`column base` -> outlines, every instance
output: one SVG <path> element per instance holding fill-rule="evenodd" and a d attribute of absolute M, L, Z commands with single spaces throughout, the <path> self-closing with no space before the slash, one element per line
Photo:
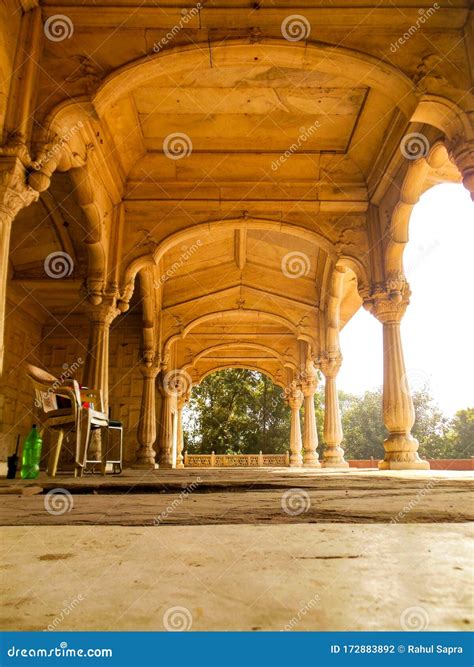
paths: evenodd
<path fill-rule="evenodd" d="M 150 470 L 154 470 L 155 468 L 155 461 L 151 462 L 143 461 L 145 462 L 139 461 L 138 461 L 131 465 L 132 469 L 144 470 L 148 469 Z"/>
<path fill-rule="evenodd" d="M 430 466 L 428 462 L 420 458 L 417 452 L 419 444 L 417 440 L 409 433 L 392 433 L 384 440 L 384 447 L 386 451 L 384 459 L 378 463 L 379 470 L 429 470 Z"/>
<path fill-rule="evenodd" d="M 378 466 L 379 470 L 429 470 L 430 468 L 429 462 L 420 459 L 417 461 L 409 461 L 405 462 L 395 461 L 388 460 L 390 461 L 383 460 L 379 461 Z"/>
<path fill-rule="evenodd" d="M 304 455 L 303 458 L 303 467 L 314 468 L 321 468 L 321 464 L 318 458 L 315 454 L 311 454 L 309 455 Z"/>
<path fill-rule="evenodd" d="M 174 467 L 172 463 L 170 462 L 164 462 L 160 461 L 159 464 L 159 469 L 174 469 Z"/>
<path fill-rule="evenodd" d="M 349 468 L 349 463 L 346 461 L 338 461 L 334 462 L 323 460 L 322 463 L 322 467 L 325 468 Z"/>
<path fill-rule="evenodd" d="M 302 467 L 303 465 L 303 459 L 301 454 L 291 454 L 290 457 L 290 467 Z"/>

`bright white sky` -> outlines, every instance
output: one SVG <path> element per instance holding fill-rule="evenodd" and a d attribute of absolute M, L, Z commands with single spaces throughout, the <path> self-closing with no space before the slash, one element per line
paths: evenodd
<path fill-rule="evenodd" d="M 427 381 L 433 398 L 447 415 L 452 415 L 456 410 L 474 406 L 474 206 L 466 189 L 461 185 L 443 184 L 428 191 L 414 208 L 410 223 L 410 240 L 404 254 L 405 271 L 412 290 L 411 302 L 402 322 L 402 335 L 407 372 L 411 389 L 421 388 Z M 382 384 L 382 325 L 362 308 L 341 332 L 340 342 L 344 360 L 338 379 L 339 388 L 351 393 L 361 393 Z"/>

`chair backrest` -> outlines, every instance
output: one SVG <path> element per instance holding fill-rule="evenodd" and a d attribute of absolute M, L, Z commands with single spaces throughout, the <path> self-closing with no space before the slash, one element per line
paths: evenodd
<path fill-rule="evenodd" d="M 81 401 L 84 402 L 89 403 L 93 409 L 99 412 L 104 412 L 104 405 L 102 391 L 97 389 L 80 388 Z"/>
<path fill-rule="evenodd" d="M 50 412 L 58 408 L 57 396 L 62 396 L 71 400 L 71 390 L 62 386 L 61 380 L 42 369 L 28 363 L 27 368 L 27 373 L 34 387 L 36 398 L 35 405 L 45 413 Z"/>

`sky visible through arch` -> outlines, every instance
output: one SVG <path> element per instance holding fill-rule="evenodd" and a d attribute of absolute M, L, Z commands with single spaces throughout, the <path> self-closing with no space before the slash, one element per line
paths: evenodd
<path fill-rule="evenodd" d="M 433 397 L 445 414 L 450 415 L 460 409 L 474 406 L 474 207 L 467 190 L 462 185 L 444 184 L 433 188 L 423 195 L 413 211 L 410 223 L 410 239 L 404 254 L 405 271 L 412 290 L 411 302 L 402 322 L 402 334 L 408 378 L 411 388 L 415 390 L 427 383 Z M 383 369 L 382 348 L 382 325 L 371 315 L 362 308 L 341 332 L 340 340 L 344 361 L 338 377 L 339 389 L 358 394 L 381 385 Z"/>

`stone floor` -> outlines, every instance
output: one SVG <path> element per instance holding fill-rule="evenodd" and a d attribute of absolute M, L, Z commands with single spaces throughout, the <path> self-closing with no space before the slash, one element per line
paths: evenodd
<path fill-rule="evenodd" d="M 0 613 L 0 629 L 160 630 L 181 627 L 196 630 L 397 630 L 401 629 L 472 630 L 472 509 L 472 472 L 438 472 L 317 471 L 284 469 L 240 470 L 130 471 L 119 477 L 42 478 L 35 482 L 0 480 L 1 574 L 0 578 L 3 609 Z"/>

